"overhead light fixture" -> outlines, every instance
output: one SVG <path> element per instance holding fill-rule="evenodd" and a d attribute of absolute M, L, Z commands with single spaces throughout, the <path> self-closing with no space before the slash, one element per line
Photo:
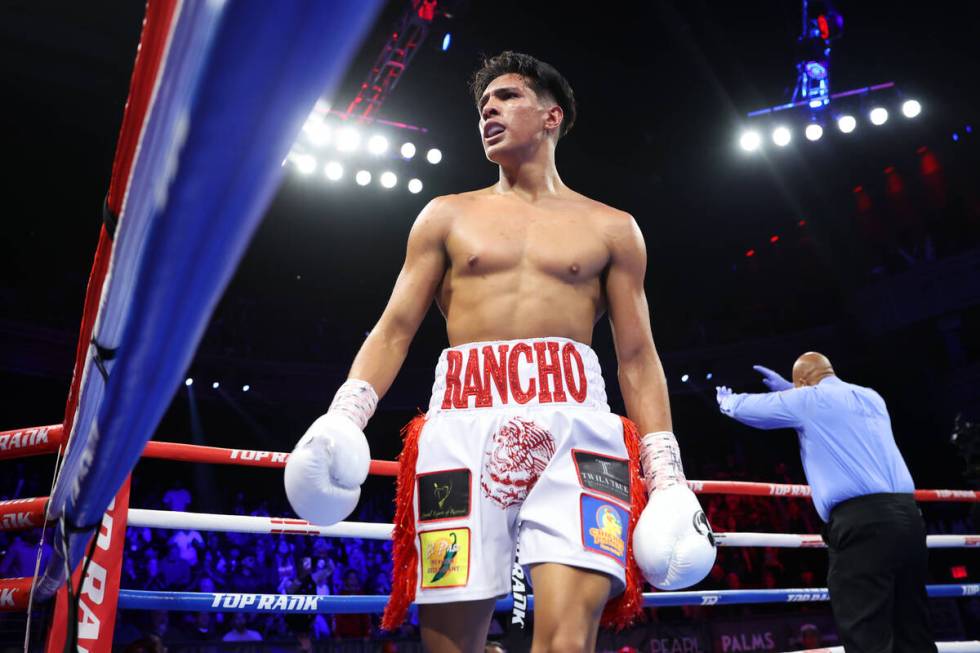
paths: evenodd
<path fill-rule="evenodd" d="M 758 150 L 761 145 L 761 137 L 757 131 L 751 130 L 749 131 L 745 131 L 741 136 L 739 142 L 741 148 L 746 151 L 750 152 Z"/>

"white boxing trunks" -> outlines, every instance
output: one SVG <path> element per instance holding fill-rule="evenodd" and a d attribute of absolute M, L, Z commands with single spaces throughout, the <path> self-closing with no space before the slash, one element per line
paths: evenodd
<path fill-rule="evenodd" d="M 613 579 L 613 596 L 623 591 L 629 551 L 631 475 L 622 419 L 609 411 L 597 355 L 587 346 L 561 337 L 513 341 L 472 343 L 444 350 L 438 363 L 429 410 L 418 437 L 413 491 L 416 559 L 415 601 L 422 604 L 477 600 L 508 595 L 515 552 L 523 566 L 550 561 L 604 573 Z"/>

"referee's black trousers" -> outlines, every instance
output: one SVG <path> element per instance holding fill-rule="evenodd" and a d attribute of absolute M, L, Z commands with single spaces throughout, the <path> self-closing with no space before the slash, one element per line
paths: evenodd
<path fill-rule="evenodd" d="M 911 494 L 871 494 L 847 500 L 835 506 L 825 530 L 829 553 L 828 585 L 834 618 L 846 653 L 931 653 L 937 650 L 928 620 L 926 585 L 928 569 L 925 526 L 920 512 Z"/>

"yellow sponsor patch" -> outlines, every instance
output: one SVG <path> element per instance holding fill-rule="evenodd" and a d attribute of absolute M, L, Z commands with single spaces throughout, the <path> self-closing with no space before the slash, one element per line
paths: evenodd
<path fill-rule="evenodd" d="M 419 533 L 421 557 L 421 585 L 423 589 L 456 587 L 465 586 L 468 582 L 470 558 L 470 528 L 457 528 L 423 532 Z"/>
<path fill-rule="evenodd" d="M 581 511 L 583 542 L 584 547 L 613 558 L 622 565 L 626 565 L 626 539 L 628 535 L 629 514 L 621 506 L 587 494 L 581 494 Z"/>

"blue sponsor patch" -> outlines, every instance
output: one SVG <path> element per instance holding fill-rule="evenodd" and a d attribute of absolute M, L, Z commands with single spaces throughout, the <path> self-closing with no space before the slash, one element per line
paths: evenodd
<path fill-rule="evenodd" d="M 625 566 L 629 520 L 629 515 L 625 509 L 615 503 L 582 493 L 580 506 L 583 544 L 585 548 L 616 559 L 621 565 Z"/>

